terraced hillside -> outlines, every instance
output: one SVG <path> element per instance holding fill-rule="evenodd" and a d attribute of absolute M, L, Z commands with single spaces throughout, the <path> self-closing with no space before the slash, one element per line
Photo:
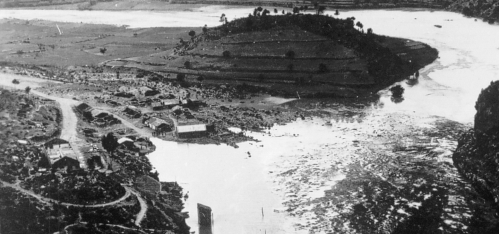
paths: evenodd
<path fill-rule="evenodd" d="M 210 82 L 244 82 L 292 93 L 299 91 L 308 94 L 320 94 L 344 96 L 357 96 L 361 92 L 385 86 L 431 62 L 437 57 L 437 51 L 420 42 L 408 42 L 404 39 L 390 38 L 373 34 L 371 28 L 366 31 L 354 28 L 354 18 L 344 20 L 322 15 L 294 15 L 268 16 L 254 16 L 235 20 L 218 27 L 209 29 L 204 28 L 202 33 L 193 32 L 190 40 L 181 40 L 178 46 L 174 49 L 142 57 L 137 57 L 105 62 L 109 66 L 123 66 L 158 72 L 176 73 L 179 80 Z"/>

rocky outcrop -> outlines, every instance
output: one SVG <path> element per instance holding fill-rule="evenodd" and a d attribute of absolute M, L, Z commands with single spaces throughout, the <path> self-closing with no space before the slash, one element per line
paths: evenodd
<path fill-rule="evenodd" d="M 462 176 L 469 180 L 478 193 L 499 212 L 499 81 L 491 83 L 489 87 L 482 91 L 475 106 L 477 112 L 475 116 L 475 124 L 474 128 L 463 134 L 460 139 L 456 150 L 453 156 L 454 164 Z"/>
<path fill-rule="evenodd" d="M 499 126 L 499 81 L 491 82 L 490 86 L 481 92 L 475 105 L 475 108 L 477 111 L 475 118 L 474 128 L 477 134 L 480 133 L 485 133 L 491 129 Z"/>
<path fill-rule="evenodd" d="M 446 8 L 453 11 L 464 13 L 465 16 L 475 17 L 479 17 L 484 19 L 484 21 L 488 21 L 492 23 L 499 20 L 499 0 L 456 0 Z"/>

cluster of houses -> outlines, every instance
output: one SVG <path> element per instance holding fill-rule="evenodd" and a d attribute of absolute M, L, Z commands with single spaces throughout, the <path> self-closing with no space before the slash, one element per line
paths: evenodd
<path fill-rule="evenodd" d="M 113 116 L 113 115 L 103 111 L 97 110 L 94 109 L 87 104 L 86 103 L 82 103 L 76 107 L 77 112 L 78 112 L 83 115 L 84 118 L 89 122 L 99 127 L 103 127 L 110 126 L 121 123 L 121 121 Z"/>

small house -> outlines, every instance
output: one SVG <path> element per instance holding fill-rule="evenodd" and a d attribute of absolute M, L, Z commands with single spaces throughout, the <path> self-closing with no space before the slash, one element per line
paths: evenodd
<path fill-rule="evenodd" d="M 182 138 L 192 138 L 206 136 L 207 134 L 207 128 L 205 124 L 191 124 L 189 125 L 185 125 L 177 126 L 176 131 L 177 137 Z"/>
<path fill-rule="evenodd" d="M 76 105 L 76 110 L 81 113 L 82 113 L 86 112 L 91 111 L 92 107 L 85 103 L 83 103 L 79 104 L 77 107 Z"/>
<path fill-rule="evenodd" d="M 123 111 L 125 115 L 126 115 L 131 118 L 140 118 L 142 115 L 140 111 L 135 107 L 129 106 L 127 107 L 126 107 L 124 111 Z"/>
<path fill-rule="evenodd" d="M 61 169 L 67 172 L 80 169 L 80 165 L 79 161 L 73 158 L 65 156 L 59 159 L 52 164 L 52 169 L 58 170 L 62 170 Z"/>
<path fill-rule="evenodd" d="M 160 133 L 168 132 L 172 130 L 171 126 L 166 120 L 155 117 L 152 117 L 144 121 L 146 125 L 157 133 L 162 134 Z"/>

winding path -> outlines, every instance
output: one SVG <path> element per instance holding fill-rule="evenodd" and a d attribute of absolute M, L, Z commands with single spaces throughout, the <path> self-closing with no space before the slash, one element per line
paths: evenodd
<path fill-rule="evenodd" d="M 132 193 L 137 196 L 137 197 L 140 203 L 140 200 L 137 193 L 130 188 L 125 186 L 122 187 L 124 187 L 126 192 L 123 196 L 116 200 L 106 203 L 97 204 L 89 205 L 77 204 L 71 203 L 61 202 L 58 200 L 53 199 L 44 197 L 33 192 L 22 188 L 18 185 L 17 184 L 13 184 L 2 181 L 0 181 L 3 185 L 3 186 L 12 188 L 35 198 L 41 202 L 48 204 L 54 204 L 54 203 L 59 205 L 76 207 L 95 208 L 110 206 L 115 205 L 123 201 L 129 197 Z M 142 205 L 141 203 L 141 207 L 142 209 Z M 147 206 L 145 209 L 147 210 Z"/>
<path fill-rule="evenodd" d="M 82 154 L 78 149 L 79 141 L 81 141 L 77 136 L 77 117 L 72 107 L 77 105 L 79 102 L 71 99 L 51 96 L 40 92 L 33 89 L 40 86 L 43 83 L 51 82 L 54 83 L 60 83 L 39 78 L 28 77 L 14 74 L 2 73 L 4 74 L 0 74 L 0 86 L 4 86 L 17 89 L 24 90 L 28 85 L 33 90 L 30 92 L 41 97 L 53 100 L 59 103 L 63 115 L 61 134 L 60 138 L 69 141 L 74 148 L 79 161 L 82 166 L 86 167 L 86 163 Z M 54 203 L 65 206 L 95 208 L 115 205 L 128 198 L 132 193 L 136 196 L 139 202 L 141 209 L 136 215 L 135 225 L 139 226 L 145 217 L 148 207 L 146 202 L 139 193 L 129 187 L 124 186 L 126 193 L 120 198 L 111 202 L 100 204 L 87 205 L 68 203 L 44 197 L 33 192 L 22 188 L 17 184 L 12 184 L 0 180 L 1 184 L 6 187 L 10 187 L 35 198 L 41 202 L 49 204 Z M 124 125 L 133 129 L 138 133 L 148 135 L 146 131 L 138 128 L 124 119 L 116 116 Z M 14 79 L 20 80 L 20 84 L 13 84 L 12 81 Z"/>
<path fill-rule="evenodd" d="M 148 207 L 146 201 L 142 198 L 138 192 L 129 188 L 129 191 L 136 196 L 139 202 L 141 209 L 137 214 L 136 216 L 135 225 L 140 227 L 140 224 L 145 217 Z"/>

